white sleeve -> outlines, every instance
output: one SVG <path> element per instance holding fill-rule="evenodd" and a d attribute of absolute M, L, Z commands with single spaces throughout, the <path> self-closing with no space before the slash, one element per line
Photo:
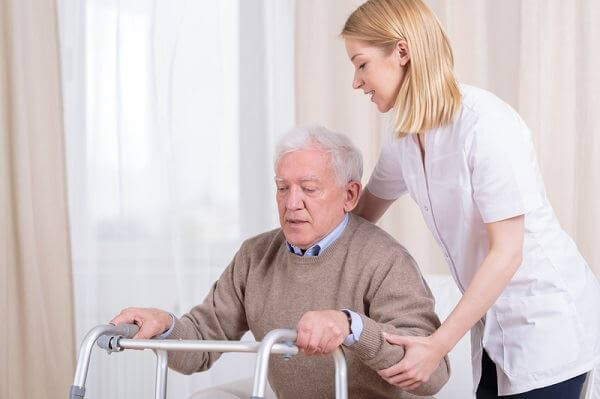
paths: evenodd
<path fill-rule="evenodd" d="M 480 120 L 475 130 L 471 148 L 469 152 L 469 160 L 472 172 L 473 198 L 477 205 L 484 223 L 489 223 L 528 213 L 542 205 L 544 198 L 544 190 L 529 129 L 517 114 L 512 109 L 510 113 L 502 116 Z"/>
<path fill-rule="evenodd" d="M 389 136 L 382 145 L 379 159 L 371 176 L 366 188 L 369 192 L 379 198 L 387 200 L 395 200 L 407 192 L 407 188 L 402 173 L 400 154 L 400 145 L 399 140 L 393 137 Z"/>

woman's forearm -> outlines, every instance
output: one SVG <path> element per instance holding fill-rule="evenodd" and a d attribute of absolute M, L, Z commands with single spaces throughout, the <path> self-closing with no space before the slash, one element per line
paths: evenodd
<path fill-rule="evenodd" d="M 357 215 L 373 223 L 376 223 L 395 200 L 387 200 L 379 198 L 372 194 L 366 189 L 364 189 L 361 195 L 358 203 L 356 207 L 352 212 Z"/>
<path fill-rule="evenodd" d="M 449 352 L 466 333 L 487 311 L 493 304 L 507 285 L 521 264 L 521 253 L 516 251 L 490 250 L 456 307 L 440 327 L 432 336 L 437 341 Z"/>

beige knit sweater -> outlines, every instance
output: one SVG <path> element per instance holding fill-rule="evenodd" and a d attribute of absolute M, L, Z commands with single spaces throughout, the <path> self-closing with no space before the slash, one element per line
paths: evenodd
<path fill-rule="evenodd" d="M 403 347 L 388 344 L 382 337 L 382 331 L 406 335 L 428 336 L 441 324 L 434 311 L 434 300 L 413 259 L 402 246 L 381 229 L 353 214 L 342 236 L 317 257 L 301 257 L 289 252 L 281 228 L 254 237 L 244 242 L 232 261 L 211 289 L 204 302 L 176 321 L 170 339 L 237 340 L 249 329 L 259 341 L 270 330 L 278 328 L 295 328 L 302 314 L 310 310 L 350 309 L 360 314 L 364 325 L 359 341 L 348 347 L 342 346 L 348 365 L 349 398 L 410 398 L 412 395 L 385 382 L 375 371 L 396 364 L 404 356 Z M 299 354 L 286 361 L 279 355 L 272 355 L 269 368 L 269 381 L 278 397 L 283 399 L 314 398 L 334 398 L 334 368 L 331 356 L 307 356 Z M 169 352 L 169 366 L 173 369 L 188 374 L 208 369 L 220 357 L 219 353 L 185 352 Z M 429 381 L 412 393 L 423 395 L 434 395 L 449 378 L 449 364 L 446 357 Z"/>

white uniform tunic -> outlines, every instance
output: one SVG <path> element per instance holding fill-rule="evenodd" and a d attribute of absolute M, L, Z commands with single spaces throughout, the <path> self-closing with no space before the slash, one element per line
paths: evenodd
<path fill-rule="evenodd" d="M 498 368 L 498 395 L 505 395 L 523 392 L 557 383 L 588 371 L 600 361 L 600 285 L 571 239 L 561 228 L 546 196 L 529 130 L 518 114 L 508 105 L 487 91 L 462 85 L 462 105 L 454 123 L 427 132 L 425 139 L 425 158 L 423 162 L 416 134 L 399 139 L 393 138 L 382 147 L 380 158 L 367 186 L 368 191 L 381 199 L 395 199 L 408 192 L 420 207 L 426 223 L 442 250 L 458 287 L 464 292 L 487 254 L 489 244 L 485 224 L 524 214 L 524 240 L 523 261 L 513 278 L 496 302 L 471 331 L 474 384 L 476 389 L 481 376 L 482 345 Z"/>

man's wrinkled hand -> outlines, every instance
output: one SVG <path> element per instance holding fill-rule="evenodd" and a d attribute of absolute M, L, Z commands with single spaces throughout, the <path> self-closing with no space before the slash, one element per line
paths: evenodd
<path fill-rule="evenodd" d="M 320 354 L 327 354 L 332 352 L 341 345 L 350 332 L 349 322 L 345 313 L 338 310 L 323 310 L 319 311 L 311 311 L 304 313 L 297 325 L 297 339 L 296 344 L 302 352 L 309 355 Z"/>
<path fill-rule="evenodd" d="M 169 313 L 159 309 L 151 308 L 125 308 L 116 317 L 112 319 L 110 323 L 115 324 L 134 324 L 138 325 L 139 329 L 138 333 L 132 338 L 137 339 L 150 339 L 165 332 L 171 327 L 172 319 Z"/>

